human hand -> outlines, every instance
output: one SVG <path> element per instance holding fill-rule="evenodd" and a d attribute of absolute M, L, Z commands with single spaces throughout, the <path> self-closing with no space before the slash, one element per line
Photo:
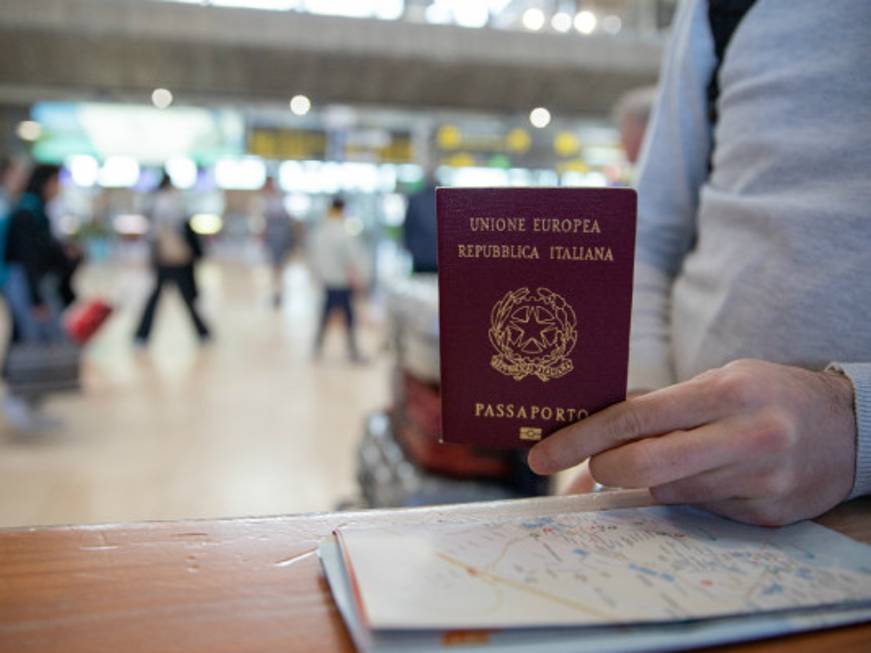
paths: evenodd
<path fill-rule="evenodd" d="M 548 474 L 567 469 L 589 458 L 590 475 L 601 484 L 631 488 L 649 487 L 654 499 L 662 503 L 695 503 L 711 511 L 740 521 L 773 526 L 817 516 L 846 498 L 853 485 L 856 450 L 856 428 L 851 381 L 844 376 L 753 360 L 739 360 L 674 386 L 639 396 L 608 408 L 554 434 L 532 448 L 528 461 L 535 473 Z M 590 482 L 582 475 L 570 489 L 584 489 Z"/>

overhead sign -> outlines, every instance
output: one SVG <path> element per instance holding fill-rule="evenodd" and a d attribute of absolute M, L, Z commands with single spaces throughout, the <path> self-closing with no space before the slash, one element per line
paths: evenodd
<path fill-rule="evenodd" d="M 42 134 L 34 146 L 34 157 L 41 161 L 62 162 L 75 155 L 90 155 L 102 160 L 115 156 L 128 157 L 145 164 L 158 165 L 176 157 L 188 157 L 201 164 L 209 164 L 224 156 L 238 156 L 243 153 L 244 127 L 241 116 L 236 112 L 228 110 L 214 110 L 192 107 L 175 107 L 161 110 L 147 105 L 61 102 L 42 102 L 34 105 L 33 118 L 42 126 Z"/>

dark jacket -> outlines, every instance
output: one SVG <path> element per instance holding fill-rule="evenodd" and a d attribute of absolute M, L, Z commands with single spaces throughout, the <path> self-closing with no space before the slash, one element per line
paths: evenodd
<path fill-rule="evenodd" d="M 47 274 L 54 274 L 60 279 L 68 274 L 71 264 L 60 241 L 55 238 L 51 231 L 50 221 L 41 198 L 33 194 L 28 193 L 23 195 L 10 216 L 6 244 L 5 261 L 10 264 L 19 264 L 23 266 L 28 282 L 32 305 L 37 306 L 43 303 L 39 290 L 40 283 Z"/>
<path fill-rule="evenodd" d="M 436 272 L 437 266 L 436 242 L 436 224 L 435 186 L 430 186 L 409 197 L 403 230 L 403 243 L 412 256 L 414 272 Z"/>

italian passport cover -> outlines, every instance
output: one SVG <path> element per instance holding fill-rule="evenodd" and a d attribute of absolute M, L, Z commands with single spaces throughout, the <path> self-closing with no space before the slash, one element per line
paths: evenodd
<path fill-rule="evenodd" d="M 527 447 L 559 429 L 625 398 L 627 372 L 636 216 L 636 193 L 629 188 L 439 188 L 436 193 L 438 234 L 440 352 L 443 441 L 499 448 Z"/>

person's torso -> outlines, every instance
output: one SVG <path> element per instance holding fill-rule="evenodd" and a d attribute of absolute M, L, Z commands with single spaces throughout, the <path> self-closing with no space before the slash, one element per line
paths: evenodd
<path fill-rule="evenodd" d="M 185 208 L 181 198 L 175 191 L 159 191 L 155 198 L 151 212 L 152 216 L 152 235 L 155 259 L 159 265 L 168 266 L 181 266 L 189 264 L 193 257 L 190 246 L 185 236 L 186 221 L 187 217 Z"/>
<path fill-rule="evenodd" d="M 871 72 L 871 3 L 860 0 L 837 2 L 758 0 L 736 30 L 721 66 L 721 86 L 712 173 L 700 194 L 697 243 L 686 259 L 673 289 L 672 314 L 675 365 L 680 379 L 739 357 L 757 357 L 816 368 L 832 360 L 848 361 L 871 360 Z"/>
<path fill-rule="evenodd" d="M 352 237 L 347 231 L 343 220 L 329 219 L 318 226 L 311 237 L 310 252 L 312 263 L 317 274 L 326 286 L 340 288 L 347 287 L 351 284 L 352 269 L 354 254 L 354 242 Z"/>
<path fill-rule="evenodd" d="M 4 260 L 10 263 L 17 264 L 27 262 L 35 269 L 31 271 L 39 275 L 49 272 L 58 264 L 57 250 L 59 246 L 51 232 L 50 222 L 43 203 L 37 196 L 28 193 L 22 196 L 6 220 L 5 249 Z"/>
<path fill-rule="evenodd" d="M 293 227 L 290 216 L 284 208 L 283 204 L 280 197 L 269 197 L 264 203 L 263 217 L 265 222 L 264 229 L 264 238 L 270 245 L 279 248 L 288 248 L 291 244 L 293 233 Z"/>

